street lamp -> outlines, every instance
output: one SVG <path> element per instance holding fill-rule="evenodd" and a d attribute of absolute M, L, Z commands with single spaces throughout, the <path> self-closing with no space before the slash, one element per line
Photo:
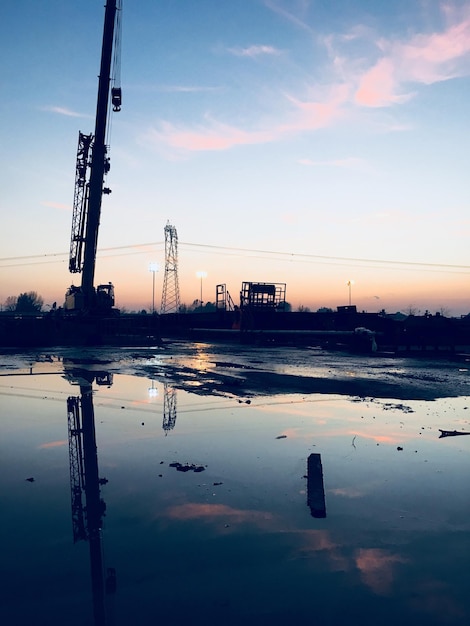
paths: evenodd
<path fill-rule="evenodd" d="M 351 289 L 354 282 L 353 280 L 348 280 L 347 283 L 346 283 L 349 289 L 349 306 L 351 306 Z"/>
<path fill-rule="evenodd" d="M 157 263 L 153 262 L 149 264 L 149 271 L 152 272 L 153 276 L 152 285 L 152 313 L 156 312 L 155 311 L 155 274 L 159 269 L 159 267 Z"/>
<path fill-rule="evenodd" d="M 203 301 L 202 298 L 202 284 L 203 278 L 206 278 L 207 276 L 207 272 L 205 271 L 198 271 L 197 270 L 196 275 L 200 280 L 200 302 L 201 312 L 202 310 Z"/>
<path fill-rule="evenodd" d="M 151 381 L 152 385 L 152 386 L 148 388 L 148 392 L 149 398 L 159 397 L 158 396 L 158 390 L 155 386 L 154 380 Z"/>

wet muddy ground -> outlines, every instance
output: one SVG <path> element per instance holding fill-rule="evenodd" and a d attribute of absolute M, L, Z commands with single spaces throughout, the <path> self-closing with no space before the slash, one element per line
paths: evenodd
<path fill-rule="evenodd" d="M 2 507 L 0 531 L 5 540 L 0 570 L 2 585 L 1 615 L 6 624 L 94 624 L 336 624 L 463 624 L 469 622 L 470 506 L 467 481 L 470 474 L 470 437 L 459 435 L 470 431 L 469 369 L 465 358 L 446 360 L 360 357 L 317 350 L 174 342 L 146 349 L 61 350 L 2 355 L 0 374 L 0 480 Z M 70 419 L 79 416 L 83 429 L 70 429 Z M 444 438 L 440 430 L 458 433 Z M 312 507 L 313 498 L 324 510 Z"/>

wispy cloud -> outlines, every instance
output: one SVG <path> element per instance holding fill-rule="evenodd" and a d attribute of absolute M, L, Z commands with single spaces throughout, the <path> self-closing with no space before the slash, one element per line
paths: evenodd
<path fill-rule="evenodd" d="M 163 93 L 194 93 L 215 92 L 223 89 L 220 87 L 202 86 L 194 85 L 163 85 L 155 87 L 154 91 Z"/>
<path fill-rule="evenodd" d="M 162 143 L 174 149 L 185 151 L 214 151 L 225 150 L 238 145 L 246 145 L 270 142 L 274 139 L 274 131 L 248 131 L 229 125 L 215 121 L 209 121 L 204 125 L 192 129 L 182 126 L 177 126 L 169 122 L 162 122 L 159 129 L 153 129 L 148 133 L 147 138 L 151 143 Z"/>
<path fill-rule="evenodd" d="M 310 6 L 310 0 L 289 0 L 283 3 L 281 0 L 264 0 L 264 5 L 269 9 L 281 17 L 303 30 L 305 30 L 313 34 L 314 30 L 307 20 L 307 13 Z"/>
<path fill-rule="evenodd" d="M 269 45 L 264 45 L 258 44 L 245 47 L 240 47 L 228 48 L 228 52 L 236 56 L 243 57 L 248 57 L 253 58 L 261 56 L 278 56 L 282 54 L 282 51 L 274 47 Z"/>
<path fill-rule="evenodd" d="M 448 27 L 442 33 L 416 34 L 407 41 L 378 40 L 377 45 L 382 54 L 375 64 L 364 72 L 360 78 L 354 101 L 360 105 L 370 107 L 383 107 L 406 102 L 416 94 L 416 88 L 423 84 L 427 85 L 470 74 L 470 17 Z"/>
<path fill-rule="evenodd" d="M 60 447 L 67 445 L 67 441 L 65 440 L 57 440 L 59 441 L 54 441 L 41 444 L 39 446 L 40 449 L 46 449 Z"/>
<path fill-rule="evenodd" d="M 323 43 L 330 56 L 331 68 L 329 84 L 310 84 L 307 95 L 304 83 L 301 96 L 292 90 L 278 97 L 280 113 L 277 119 L 259 119 L 248 128 L 207 116 L 196 126 L 164 120 L 146 132 L 145 142 L 170 148 L 174 156 L 197 151 L 222 151 L 238 146 L 260 144 L 283 140 L 294 135 L 329 127 L 348 116 L 358 115 L 361 109 L 393 107 L 407 102 L 418 94 L 422 86 L 470 74 L 470 16 L 457 17 L 453 12 L 446 12 L 447 23 L 442 31 L 428 34 L 415 34 L 400 40 L 374 37 L 370 27 L 355 26 L 347 34 L 324 37 Z M 265 5 L 273 11 L 302 24 L 308 10 L 308 3 L 304 2 L 289 4 L 289 12 L 281 2 L 265 0 Z M 230 49 L 233 54 L 254 58 L 260 55 L 282 54 L 271 46 L 255 45 Z M 352 168 L 364 168 L 365 164 L 359 160 L 347 159 L 319 162 L 306 159 L 299 162 L 304 165 Z M 374 118 L 368 122 L 380 132 L 390 132 L 410 130 L 409 123 Z M 367 43 L 367 56 L 360 45 L 361 41 Z M 353 55 L 349 46 L 355 46 Z M 272 99 L 276 95 L 270 88 Z"/>
<path fill-rule="evenodd" d="M 69 117 L 78 117 L 76 118 L 90 117 L 89 115 L 85 115 L 64 107 L 50 105 L 43 107 L 43 110 L 49 112 Z"/>
<path fill-rule="evenodd" d="M 269 143 L 303 131 L 314 130 L 328 126 L 342 114 L 341 107 L 347 97 L 347 92 L 341 84 L 329 89 L 322 100 L 316 101 L 301 100 L 292 96 L 286 95 L 285 100 L 291 104 L 290 114 L 281 124 L 267 124 L 265 129 L 247 130 L 218 121 L 206 115 L 205 123 L 200 125 L 196 129 L 174 124 L 167 121 L 161 122 L 158 128 L 149 129 L 145 141 L 152 144 L 163 144 L 173 149 L 181 151 L 216 151 L 229 149 L 236 146 Z"/>
<path fill-rule="evenodd" d="M 64 204 L 55 202 L 43 201 L 40 204 L 45 207 L 61 210 L 70 211 L 72 206 Z"/>

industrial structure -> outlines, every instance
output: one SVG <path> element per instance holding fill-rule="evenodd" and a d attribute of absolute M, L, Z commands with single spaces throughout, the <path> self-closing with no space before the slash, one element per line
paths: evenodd
<path fill-rule="evenodd" d="M 164 278 L 161 303 L 161 314 L 172 313 L 178 313 L 180 309 L 180 299 L 178 275 L 178 239 L 176 227 L 167 223 L 164 229 L 165 237 L 165 263 Z"/>
<path fill-rule="evenodd" d="M 112 385 L 112 375 L 107 373 L 101 374 L 78 370 L 73 370 L 66 373 L 70 383 L 80 385 L 80 396 L 68 396 L 67 405 L 72 520 L 74 543 L 81 541 L 88 541 L 89 546 L 94 622 L 95 626 L 106 626 L 106 608 L 105 595 L 114 593 L 116 588 L 116 573 L 114 568 L 105 568 L 104 564 L 101 534 L 106 507 L 100 493 L 100 487 L 108 481 L 99 477 L 92 384 L 95 379 L 98 385 Z"/>
<path fill-rule="evenodd" d="M 177 415 L 177 401 L 176 388 L 168 383 L 164 381 L 164 390 L 163 413 L 163 420 L 162 427 L 166 434 L 175 427 Z"/>
<path fill-rule="evenodd" d="M 112 193 L 110 189 L 104 186 L 104 180 L 110 169 L 109 148 L 106 141 L 110 115 L 109 103 L 115 112 L 120 111 L 122 100 L 120 81 L 120 50 L 121 0 L 108 0 L 106 3 L 94 134 L 79 133 L 76 168 L 69 263 L 70 273 L 81 273 L 81 283 L 80 287 L 72 285 L 66 292 L 64 308 L 68 311 L 87 313 L 97 313 L 109 312 L 114 305 L 114 288 L 111 283 L 100 285 L 95 289 L 94 282 L 98 236 L 101 210 L 102 196 Z"/>

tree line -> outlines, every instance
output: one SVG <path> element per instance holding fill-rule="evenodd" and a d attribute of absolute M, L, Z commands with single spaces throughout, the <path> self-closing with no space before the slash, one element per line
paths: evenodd
<path fill-rule="evenodd" d="M 21 293 L 17 296 L 9 296 L 5 301 L 3 307 L 4 311 L 23 313 L 36 313 L 42 311 L 44 304 L 43 298 L 34 291 Z"/>

